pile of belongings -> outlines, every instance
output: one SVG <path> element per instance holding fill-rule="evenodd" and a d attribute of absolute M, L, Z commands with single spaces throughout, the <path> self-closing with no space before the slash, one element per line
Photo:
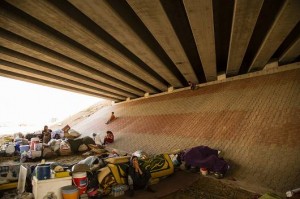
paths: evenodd
<path fill-rule="evenodd" d="M 33 159 L 45 158 L 49 158 L 54 157 L 58 155 L 65 156 L 80 152 L 85 152 L 89 150 L 96 150 L 95 147 L 91 147 L 95 145 L 94 141 L 91 137 L 87 136 L 86 137 L 74 139 L 52 139 L 47 143 L 39 143 L 39 138 L 35 137 L 31 139 L 31 144 L 26 146 L 28 146 L 28 148 L 26 149 L 22 149 L 25 147 L 21 146 L 21 162 L 29 161 Z M 37 142 L 34 145 L 35 147 L 33 148 L 33 142 Z"/>
<path fill-rule="evenodd" d="M 87 185 L 85 193 L 90 198 L 98 198 L 107 195 L 118 196 L 123 195 L 125 191 L 130 187 L 127 184 L 128 172 L 131 156 L 124 155 L 120 155 L 121 152 L 113 148 L 109 153 L 106 149 L 104 154 L 98 154 L 88 157 L 74 165 L 64 165 L 56 163 L 51 163 L 50 168 L 56 173 L 62 173 L 69 169 L 71 170 L 70 175 L 77 173 L 86 173 Z M 150 172 L 153 179 L 157 179 L 150 182 L 158 182 L 160 178 L 166 177 L 174 172 L 174 168 L 169 154 L 162 154 L 151 156 L 140 150 L 131 155 L 138 156 L 140 164 Z M 76 142 L 77 147 L 69 143 L 71 150 L 78 150 L 81 143 L 89 142 L 89 139 L 85 140 L 81 137 L 80 141 L 71 140 Z M 59 146 L 55 143 L 49 148 L 53 147 L 53 150 L 60 150 L 60 143 Z M 88 147 L 91 146 L 97 149 L 95 144 L 86 144 Z M 105 150 L 103 149 L 97 148 L 100 150 Z"/>
<path fill-rule="evenodd" d="M 46 158 L 52 157 L 58 154 L 63 156 L 68 155 L 70 155 L 74 153 L 83 152 L 90 150 L 89 145 L 92 144 L 94 145 L 95 144 L 94 140 L 90 137 L 86 136 L 86 137 L 74 139 L 52 139 L 47 143 L 49 144 L 43 144 L 44 148 L 43 153 L 43 157 Z"/>
<path fill-rule="evenodd" d="M 67 124 L 62 130 L 64 134 L 64 137 L 70 139 L 75 139 L 81 136 L 81 134 L 75 130 L 70 128 L 69 124 L 68 126 Z"/>
<path fill-rule="evenodd" d="M 128 173 L 128 169 L 130 164 L 130 160 L 131 156 L 118 156 L 118 150 L 113 149 L 111 153 L 105 158 L 100 159 L 99 156 L 91 156 L 82 161 L 79 162 L 77 168 L 74 164 L 74 170 L 81 171 L 88 169 L 88 173 L 87 175 L 89 179 L 87 193 L 89 197 L 97 195 L 105 196 L 110 194 L 114 196 L 118 196 L 123 195 L 125 191 L 129 188 L 127 184 Z M 140 150 L 131 155 L 137 156 L 141 165 L 142 166 L 151 173 L 152 178 L 151 182 L 156 183 L 158 182 L 160 178 L 166 177 L 174 172 L 174 167 L 171 159 L 168 154 L 161 154 L 153 156 L 150 156 L 146 153 Z M 81 165 L 85 165 L 83 164 L 88 165 L 86 168 Z M 79 166 L 82 169 L 78 169 Z"/>
<path fill-rule="evenodd" d="M 10 156 L 19 155 L 20 153 L 19 145 L 28 145 L 28 140 L 22 137 L 24 136 L 20 133 L 18 133 L 13 136 L 4 136 L 0 138 L 0 145 L 1 143 L 0 152 L 0 156 Z"/>
<path fill-rule="evenodd" d="M 97 198 L 108 195 L 118 196 L 123 195 L 125 191 L 129 188 L 127 184 L 128 180 L 128 173 L 131 163 L 131 157 L 135 156 L 138 157 L 139 164 L 152 174 L 150 183 L 158 183 L 160 179 L 170 175 L 174 172 L 174 167 L 184 166 L 185 169 L 199 168 L 205 168 L 211 172 L 220 175 L 219 177 L 223 177 L 229 168 L 228 163 L 223 158 L 219 157 L 218 150 L 212 149 L 206 146 L 199 146 L 176 152 L 176 154 L 170 154 L 166 153 L 152 156 L 141 150 L 134 152 L 131 156 L 121 155 L 119 151 L 115 149 L 109 152 L 103 148 L 103 146 L 96 145 L 93 139 L 87 136 L 82 138 L 61 140 L 55 140 L 49 143 L 47 148 L 63 155 L 80 152 L 91 149 L 89 152 L 93 152 L 94 155 L 88 157 L 74 165 L 70 165 L 71 170 L 73 175 L 80 172 L 85 172 L 87 179 L 87 186 L 86 193 L 89 198 Z M 65 171 L 65 166 L 61 165 L 51 164 L 51 168 L 57 172 Z"/>

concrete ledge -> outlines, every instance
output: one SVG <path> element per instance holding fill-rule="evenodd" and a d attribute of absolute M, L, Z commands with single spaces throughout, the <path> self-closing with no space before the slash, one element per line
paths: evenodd
<path fill-rule="evenodd" d="M 249 73 L 242 75 L 231 77 L 225 79 L 213 81 L 197 85 L 198 87 L 202 87 L 228 82 L 238 80 L 251 78 L 260 76 L 267 75 L 271 74 L 278 73 L 291 70 L 298 69 L 300 68 L 300 62 L 296 62 L 294 63 L 285 65 L 278 67 L 265 68 L 265 69 L 260 71 Z M 188 90 L 190 90 L 190 87 L 185 87 L 183 88 L 175 89 L 171 92 L 169 92 L 169 90 L 166 92 L 155 94 L 152 95 L 147 97 L 148 98 L 160 96 L 169 94 L 183 91 Z M 141 98 L 132 99 L 129 101 L 126 100 L 126 101 L 115 103 L 115 105 L 130 102 L 145 99 L 145 97 L 139 97 Z"/>

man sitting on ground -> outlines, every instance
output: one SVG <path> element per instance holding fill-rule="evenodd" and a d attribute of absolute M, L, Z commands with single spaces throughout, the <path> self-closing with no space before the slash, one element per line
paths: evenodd
<path fill-rule="evenodd" d="M 108 124 L 117 118 L 115 116 L 114 113 L 114 112 L 112 112 L 110 119 L 105 123 Z"/>
<path fill-rule="evenodd" d="M 47 143 L 46 144 L 50 141 L 51 137 L 51 134 L 52 130 L 47 127 L 49 126 L 45 125 L 43 130 L 42 133 L 42 139 L 43 143 Z"/>
<path fill-rule="evenodd" d="M 196 84 L 190 81 L 188 81 L 189 87 L 190 85 L 191 90 L 196 90 L 198 88 Z"/>
<path fill-rule="evenodd" d="M 151 173 L 141 166 L 140 165 L 137 156 L 132 156 L 128 172 L 128 178 L 129 192 L 129 196 L 133 197 L 134 193 L 134 190 L 143 189 L 145 189 L 150 192 L 154 192 L 154 191 L 149 185 L 149 181 L 151 177 Z"/>

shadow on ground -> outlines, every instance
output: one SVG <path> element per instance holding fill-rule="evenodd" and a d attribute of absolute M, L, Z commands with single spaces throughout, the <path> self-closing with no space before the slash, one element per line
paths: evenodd
<path fill-rule="evenodd" d="M 222 181 L 222 179 L 215 179 L 212 177 L 200 177 L 197 181 L 187 188 L 183 190 L 180 190 L 165 197 L 161 197 L 164 199 L 219 199 L 256 199 L 260 196 L 258 194 L 249 192 L 245 190 L 240 189 L 240 188 L 229 185 Z"/>
<path fill-rule="evenodd" d="M 152 186 L 156 193 L 150 193 L 144 190 L 135 191 L 134 199 L 152 199 L 156 198 L 167 199 L 256 199 L 260 196 L 256 193 L 252 193 L 229 184 L 224 180 L 220 179 L 216 179 L 210 176 L 205 177 L 200 175 L 199 173 L 192 173 L 188 171 L 177 171 L 176 173 L 162 180 L 157 184 Z M 117 198 L 124 199 L 129 199 L 130 197 L 125 194 L 125 195 Z M 113 198 L 111 195 L 109 199 Z"/>

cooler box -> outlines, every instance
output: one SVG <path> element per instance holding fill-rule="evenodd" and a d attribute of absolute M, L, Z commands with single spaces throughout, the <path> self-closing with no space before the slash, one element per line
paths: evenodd
<path fill-rule="evenodd" d="M 37 180 L 36 176 L 34 176 L 32 181 L 33 189 L 32 189 L 34 196 L 35 199 L 42 199 L 46 196 L 48 192 L 54 192 L 54 193 L 57 198 L 58 199 L 62 199 L 61 188 L 61 187 L 69 185 L 72 185 L 72 177 L 59 178 L 55 178 L 46 180 Z"/>

